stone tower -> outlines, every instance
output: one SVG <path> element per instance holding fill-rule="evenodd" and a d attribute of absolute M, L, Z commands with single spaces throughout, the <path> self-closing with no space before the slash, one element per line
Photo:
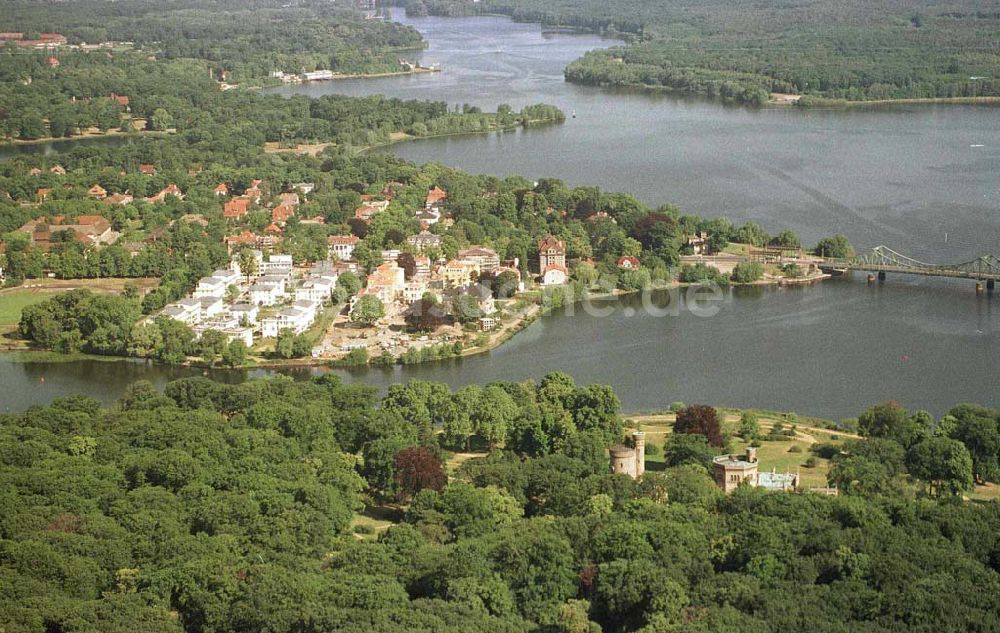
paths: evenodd
<path fill-rule="evenodd" d="M 609 451 L 611 464 L 611 472 L 616 473 L 626 474 L 635 479 L 642 477 L 644 473 L 645 447 L 645 433 L 638 431 L 632 433 L 633 447 L 620 444 L 612 447 Z"/>
<path fill-rule="evenodd" d="M 636 431 L 632 434 L 635 451 L 635 468 L 636 478 L 642 477 L 644 473 L 645 451 L 645 433 L 641 431 Z"/>
<path fill-rule="evenodd" d="M 620 444 L 610 448 L 611 472 L 618 474 L 625 474 L 633 478 L 637 478 L 636 469 L 636 451 L 632 448 Z"/>

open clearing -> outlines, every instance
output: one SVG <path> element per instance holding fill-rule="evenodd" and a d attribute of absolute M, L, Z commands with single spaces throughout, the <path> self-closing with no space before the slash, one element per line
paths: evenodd
<path fill-rule="evenodd" d="M 836 444 L 859 436 L 848 433 L 812 426 L 806 426 L 796 423 L 796 434 L 787 441 L 762 441 L 758 451 L 759 468 L 762 472 L 773 471 L 780 473 L 799 473 L 803 487 L 818 487 L 827 485 L 826 477 L 830 466 L 829 460 L 814 456 L 808 448 L 818 442 Z M 672 413 L 626 416 L 628 422 L 645 432 L 647 445 L 656 445 L 662 449 L 667 437 L 671 432 L 676 416 Z M 745 453 L 748 444 L 736 435 L 740 417 L 736 411 L 719 410 L 723 431 L 732 435 L 732 453 L 737 454 Z M 757 413 L 762 432 L 766 434 L 779 421 L 788 429 L 792 424 L 782 416 Z M 662 468 L 662 450 L 660 456 L 647 456 L 647 464 L 653 463 L 651 470 Z M 804 465 L 810 457 L 815 457 L 815 465 L 811 468 Z"/>
<path fill-rule="evenodd" d="M 0 335 L 8 333 L 15 329 L 20 319 L 22 311 L 25 307 L 38 303 L 58 293 L 80 288 L 86 288 L 98 293 L 120 293 L 127 284 L 134 284 L 142 291 L 156 286 L 159 281 L 157 278 L 137 278 L 133 279 L 117 278 L 105 278 L 101 279 L 36 279 L 30 280 L 20 287 L 0 290 Z"/>

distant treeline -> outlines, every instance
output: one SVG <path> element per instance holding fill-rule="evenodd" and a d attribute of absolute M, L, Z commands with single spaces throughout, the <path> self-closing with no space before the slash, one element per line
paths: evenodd
<path fill-rule="evenodd" d="M 745 5 L 720 4 L 703 0 L 626 0 L 609 4 L 598 0 L 412 0 L 406 4 L 408 13 L 444 15 L 502 13 L 516 20 L 582 28 L 598 32 L 626 34 L 635 44 L 591 52 L 568 66 L 565 76 L 571 81 L 591 84 L 655 86 L 753 104 L 765 102 L 769 91 L 809 95 L 801 104 L 817 103 L 817 99 L 846 101 L 994 96 L 1000 94 L 1000 52 L 995 43 L 1000 28 L 1000 12 L 988 10 L 970 0 L 964 0 L 947 12 L 932 4 L 900 5 L 887 2 L 868 3 L 858 0 L 794 3 L 772 0 Z"/>
<path fill-rule="evenodd" d="M 298 73 L 304 70 L 329 69 L 341 72 L 373 72 L 399 69 L 396 50 L 422 48 L 425 43 L 414 29 L 389 22 L 362 19 L 360 12 L 341 5 L 311 0 L 291 4 L 273 0 L 224 0 L 161 2 L 153 0 L 133 0 L 127 3 L 92 0 L 53 4 L 16 0 L 4 5 L 4 28 L 9 31 L 36 32 L 57 32 L 66 36 L 71 44 L 112 42 L 131 42 L 137 47 L 166 59 L 195 58 L 208 62 L 218 77 L 224 71 L 229 82 L 236 83 L 268 76 L 273 71 Z"/>

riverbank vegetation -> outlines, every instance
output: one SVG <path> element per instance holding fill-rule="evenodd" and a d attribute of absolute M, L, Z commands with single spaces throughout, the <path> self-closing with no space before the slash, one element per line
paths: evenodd
<path fill-rule="evenodd" d="M 227 385 L 195 377 L 171 382 L 162 392 L 138 382 L 107 410 L 87 396 L 69 396 L 20 414 L 0 414 L 0 479 L 5 511 L 0 519 L 0 625 L 6 630 L 282 631 L 506 631 L 510 632 L 815 631 L 818 622 L 842 630 L 993 630 L 1000 612 L 1000 505 L 961 502 L 960 492 L 997 460 L 980 440 L 996 435 L 997 412 L 969 405 L 957 407 L 939 421 L 886 404 L 864 412 L 858 420 L 863 437 L 834 446 L 814 443 L 845 475 L 840 497 L 770 492 L 745 486 L 723 496 L 693 448 L 708 441 L 714 409 L 678 406 L 679 416 L 707 422 L 675 428 L 667 457 L 652 454 L 642 480 L 609 473 L 606 450 L 628 427 L 610 388 L 580 385 L 558 372 L 533 381 L 449 389 L 431 382 L 394 385 L 381 401 L 369 385 L 345 385 L 331 375 L 300 382 L 282 378 Z M 710 455 L 735 447 L 736 439 L 722 434 Z"/>
<path fill-rule="evenodd" d="M 83 288 L 99 294 L 133 296 L 138 296 L 156 286 L 159 280 L 152 278 L 105 278 L 100 279 L 74 280 L 70 282 L 54 279 L 35 280 L 27 287 L 0 289 L 0 346 L 5 349 L 25 351 L 29 342 L 18 337 L 18 328 L 24 308 L 43 302 L 68 291 Z"/>
<path fill-rule="evenodd" d="M 1000 95 L 1000 54 L 994 45 L 1000 26 L 1000 9 L 967 0 L 945 6 L 930 3 L 900 4 L 846 0 L 832 3 L 813 0 L 793 6 L 774 0 L 739 7 L 696 0 L 665 2 L 638 0 L 609 4 L 592 0 L 414 0 L 406 5 L 408 12 L 426 11 L 437 15 L 504 14 L 520 21 L 569 26 L 628 37 L 631 44 L 590 52 L 566 68 L 566 79 L 583 84 L 656 87 L 757 105 L 767 104 L 771 92 L 802 95 L 798 105 L 832 105 L 838 101 L 874 101 L 921 98 L 968 98 Z"/>
<path fill-rule="evenodd" d="M 60 33 L 68 44 L 45 51 L 6 45 L 0 53 L 0 137 L 20 139 L 60 138 L 120 130 L 129 134 L 138 129 L 160 131 L 185 128 L 198 111 L 226 107 L 220 103 L 210 104 L 219 90 L 249 84 L 258 86 L 277 81 L 270 74 L 324 69 L 345 75 L 400 70 L 399 51 L 425 46 L 417 31 L 391 22 L 364 19 L 360 11 L 319 2 L 302 2 L 291 5 L 268 0 L 250 5 L 232 0 L 168 3 L 140 0 L 123 5 L 87 0 L 58 6 L 34 2 L 12 2 L 5 6 L 5 21 L 11 31 Z"/>
<path fill-rule="evenodd" d="M 134 48 L 159 60 L 197 59 L 206 63 L 214 77 L 232 84 L 261 81 L 277 70 L 292 74 L 324 69 L 346 74 L 389 72 L 399 70 L 398 51 L 424 48 L 425 43 L 415 29 L 387 21 L 364 19 L 363 13 L 350 7 L 314 0 L 289 3 L 272 0 L 258 0 L 251 4 L 237 0 L 184 0 L 166 3 L 149 0 L 134 0 L 125 5 L 89 0 L 60 5 L 17 0 L 5 4 L 5 24 L 12 30 L 31 33 L 54 32 L 64 35 L 71 46 L 109 43 L 115 55 Z M 44 56 L 31 67 L 36 72 L 44 66 Z M 59 56 L 61 70 L 67 57 L 74 61 L 73 54 Z M 104 57 L 103 49 L 93 54 Z"/>

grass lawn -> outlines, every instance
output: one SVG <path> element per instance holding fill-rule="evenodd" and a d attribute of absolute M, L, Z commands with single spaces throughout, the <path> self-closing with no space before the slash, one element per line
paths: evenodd
<path fill-rule="evenodd" d="M 974 501 L 982 501 L 986 502 L 995 501 L 1000 501 L 1000 485 L 989 483 L 984 485 L 975 487 L 974 491 L 967 493 L 966 497 Z"/>
<path fill-rule="evenodd" d="M 86 288 L 98 293 L 119 293 L 130 283 L 135 285 L 142 291 L 156 286 L 159 280 L 155 278 L 140 278 L 134 279 L 116 278 L 67 280 L 65 279 L 31 279 L 22 287 L 0 290 L 0 334 L 12 331 L 20 320 L 21 312 L 24 307 L 40 302 L 56 294 L 79 288 Z"/>
<path fill-rule="evenodd" d="M 322 308 L 313 324 L 306 330 L 305 335 L 314 341 L 314 345 L 318 345 L 322 343 L 326 333 L 333 323 L 336 318 L 344 308 L 344 304 L 332 304 Z"/>
<path fill-rule="evenodd" d="M 15 329 L 20 319 L 23 308 L 40 302 L 50 297 L 48 293 L 32 290 L 12 289 L 0 293 L 0 333 L 5 333 Z"/>
<path fill-rule="evenodd" d="M 473 459 L 484 458 L 488 456 L 488 452 L 459 452 L 452 455 L 445 464 L 445 468 L 450 477 L 453 477 L 460 467 L 468 461 Z"/>
<path fill-rule="evenodd" d="M 744 256 L 749 254 L 752 246 L 748 244 L 735 243 L 731 242 L 723 249 L 724 253 Z"/>
<path fill-rule="evenodd" d="M 379 506 L 367 506 L 363 512 L 354 516 L 350 524 L 349 528 L 356 538 L 363 540 L 375 540 L 383 532 L 397 523 L 402 516 L 397 509 Z"/>
<path fill-rule="evenodd" d="M 804 418 L 800 417 L 796 437 L 786 441 L 764 441 L 758 449 L 759 468 L 761 472 L 775 471 L 779 473 L 799 472 L 801 476 L 801 485 L 805 487 L 827 486 L 826 476 L 830 466 L 829 460 L 816 457 L 816 466 L 809 468 L 802 466 L 812 454 L 809 450 L 811 444 L 818 442 L 835 444 L 856 436 L 842 432 L 812 426 L 804 427 L 800 424 Z M 663 446 L 675 420 L 673 413 L 627 416 L 628 421 L 641 427 L 646 436 L 647 445 Z M 734 454 L 744 454 L 748 444 L 735 435 L 739 422 L 739 410 L 719 409 L 723 431 L 732 435 L 731 448 Z M 790 425 L 779 412 L 758 413 L 758 420 L 763 432 L 768 432 L 779 419 L 787 429 Z M 662 469 L 663 456 L 647 456 L 646 462 L 653 471 Z M 808 422 L 819 424 L 823 420 L 808 418 Z M 788 452 L 793 447 L 797 447 L 800 452 Z"/>
<path fill-rule="evenodd" d="M 803 465 L 808 458 L 813 456 L 809 449 L 809 443 L 801 440 L 795 440 L 787 442 L 764 441 L 757 450 L 760 472 L 769 472 L 773 469 L 776 473 L 800 473 L 802 487 L 827 486 L 826 477 L 830 467 L 829 460 L 816 457 L 816 467 L 808 468 Z M 740 440 L 734 440 L 734 453 L 745 453 L 748 444 Z M 788 452 L 794 447 L 798 448 L 800 452 Z"/>

